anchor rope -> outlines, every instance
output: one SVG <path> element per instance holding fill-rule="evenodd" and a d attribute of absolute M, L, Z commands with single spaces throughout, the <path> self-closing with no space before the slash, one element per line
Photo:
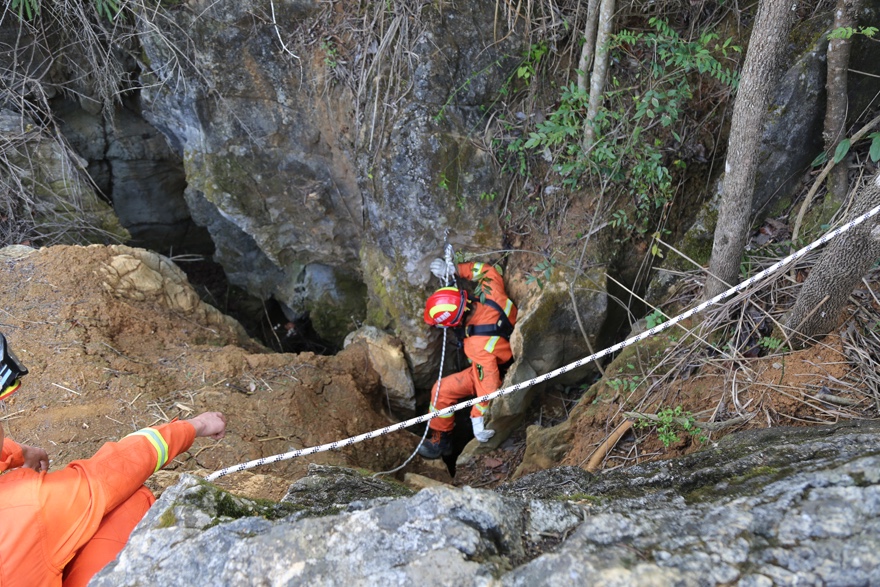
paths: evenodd
<path fill-rule="evenodd" d="M 489 401 L 547 381 L 630 346 L 670 328 L 728 297 L 743 290 L 773 274 L 782 268 L 874 216 L 880 211 L 880 204 L 860 216 L 831 231 L 809 244 L 744 281 L 682 313 L 664 322 L 627 339 L 588 356 L 539 376 L 495 391 L 489 394 L 470 399 L 441 410 L 430 412 L 417 417 L 382 428 L 326 444 L 300 449 L 231 466 L 212 473 L 206 477 L 206 481 L 213 481 L 223 476 L 264 465 L 327 451 L 341 449 L 368 440 L 404 429 L 414 425 L 424 423 L 434 418 L 449 415 L 460 410 L 470 408 L 477 403 Z"/>

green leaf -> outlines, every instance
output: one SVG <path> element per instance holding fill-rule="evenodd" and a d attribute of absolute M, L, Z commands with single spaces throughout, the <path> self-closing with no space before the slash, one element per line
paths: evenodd
<path fill-rule="evenodd" d="M 872 133 L 872 140 L 871 145 L 869 151 L 869 157 L 873 162 L 877 162 L 880 158 L 880 133 Z"/>
<path fill-rule="evenodd" d="M 817 167 L 823 165 L 827 160 L 827 152 L 822 152 L 810 163 L 811 167 Z"/>
<path fill-rule="evenodd" d="M 851 38 L 855 31 L 853 27 L 840 27 L 830 32 L 828 36 L 829 39 L 847 39 Z"/>
<path fill-rule="evenodd" d="M 845 139 L 839 143 L 835 151 L 834 155 L 833 160 L 835 164 L 839 163 L 847 154 L 850 148 L 850 139 Z"/>

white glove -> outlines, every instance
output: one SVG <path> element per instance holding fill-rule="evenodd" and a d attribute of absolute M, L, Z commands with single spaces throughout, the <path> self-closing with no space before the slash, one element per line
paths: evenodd
<path fill-rule="evenodd" d="M 445 280 L 454 277 L 456 268 L 453 263 L 448 263 L 444 260 L 440 258 L 436 258 L 430 265 L 430 269 L 432 273 L 441 280 Z"/>
<path fill-rule="evenodd" d="M 484 429 L 484 422 L 483 417 L 473 417 L 471 418 L 474 435 L 476 439 L 483 443 L 488 442 L 495 433 L 495 430 L 488 430 Z"/>

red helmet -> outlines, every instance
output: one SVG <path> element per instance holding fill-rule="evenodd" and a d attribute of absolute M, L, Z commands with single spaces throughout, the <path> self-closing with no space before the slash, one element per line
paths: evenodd
<path fill-rule="evenodd" d="M 424 321 L 430 325 L 441 327 L 455 327 L 461 323 L 467 306 L 467 296 L 466 292 L 455 287 L 444 287 L 439 289 L 427 299 L 424 315 Z"/>

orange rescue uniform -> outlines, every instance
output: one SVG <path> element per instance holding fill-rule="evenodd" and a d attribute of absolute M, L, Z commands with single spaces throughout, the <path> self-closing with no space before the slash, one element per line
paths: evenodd
<path fill-rule="evenodd" d="M 92 458 L 72 462 L 57 472 L 39 472 L 23 467 L 22 451 L 18 444 L 8 438 L 4 440 L 0 457 L 0 473 L 0 587 L 83 586 L 121 550 L 130 533 L 156 499 L 143 483 L 156 471 L 192 445 L 196 430 L 190 422 L 176 421 L 164 425 L 140 430 L 115 443 L 105 443 Z"/>
<path fill-rule="evenodd" d="M 513 359 L 512 351 L 508 340 L 501 336 L 465 336 L 463 345 L 465 354 L 471 363 L 470 367 L 460 372 L 443 378 L 433 386 L 430 396 L 432 400 L 431 411 L 438 411 L 475 396 L 481 397 L 497 390 L 501 385 L 500 366 Z M 457 272 L 462 278 L 480 283 L 486 298 L 492 300 L 503 310 L 511 324 L 515 324 L 518 310 L 506 294 L 502 277 L 493 266 L 482 263 L 460 263 Z M 465 318 L 464 327 L 496 324 L 501 316 L 495 308 L 475 300 Z M 432 418 L 428 424 L 431 429 L 449 433 L 454 427 L 454 414 Z M 488 407 L 488 402 L 481 402 L 474 405 L 471 411 L 471 417 L 482 417 Z M 434 401 L 438 383 L 440 387 L 438 398 Z"/>

